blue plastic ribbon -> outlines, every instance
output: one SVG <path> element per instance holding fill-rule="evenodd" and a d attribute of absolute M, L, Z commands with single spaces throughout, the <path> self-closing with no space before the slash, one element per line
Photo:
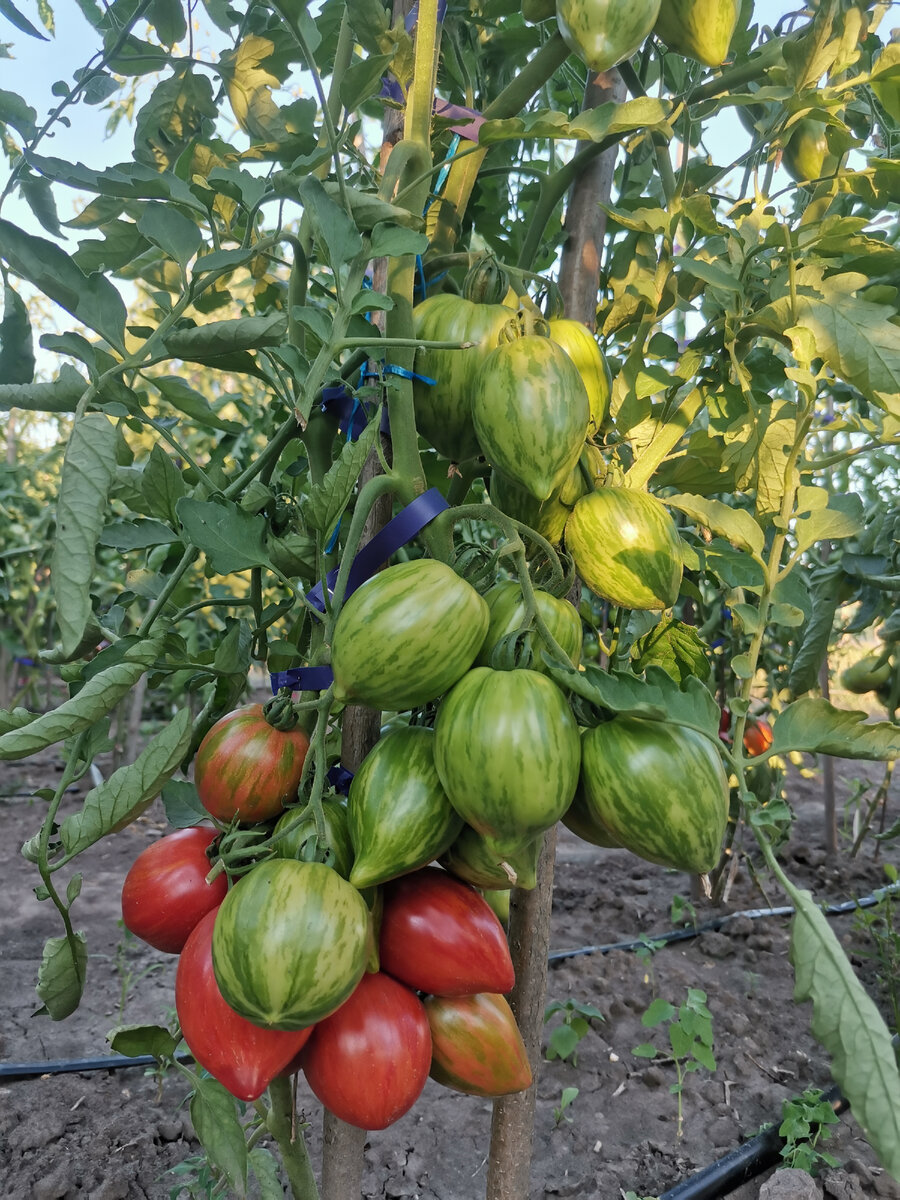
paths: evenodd
<path fill-rule="evenodd" d="M 326 778 L 336 791 L 345 796 L 349 794 L 350 785 L 354 777 L 354 773 L 339 763 L 334 765 L 328 770 Z"/>
<path fill-rule="evenodd" d="M 293 668 L 282 672 L 275 672 L 270 674 L 271 685 L 273 694 L 277 694 L 282 688 L 289 688 L 293 691 L 322 691 L 330 687 L 333 680 L 333 672 L 330 666 Z"/>
<path fill-rule="evenodd" d="M 431 488 L 400 511 L 357 555 L 350 569 L 345 596 L 349 597 L 353 592 L 376 573 L 382 564 L 404 545 L 441 512 L 450 506 L 437 488 Z M 321 612 L 326 612 L 321 581 L 307 595 L 308 601 Z M 328 575 L 326 580 L 330 595 L 337 579 L 339 568 L 334 568 Z"/>
<path fill-rule="evenodd" d="M 393 364 L 384 364 L 381 371 L 385 374 L 392 374 L 410 380 L 418 380 L 428 385 L 433 386 L 438 382 L 435 379 Z"/>

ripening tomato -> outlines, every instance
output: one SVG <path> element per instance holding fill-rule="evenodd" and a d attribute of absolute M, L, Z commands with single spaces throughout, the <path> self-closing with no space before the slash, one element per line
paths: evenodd
<path fill-rule="evenodd" d="M 261 1028 L 237 1014 L 224 1000 L 215 978 L 212 960 L 212 937 L 216 914 L 213 910 L 205 916 L 189 936 L 178 962 L 175 984 L 175 1002 L 182 1035 L 197 1063 L 208 1071 L 234 1096 L 245 1101 L 253 1101 L 263 1093 L 271 1081 L 288 1067 L 313 1033 L 314 1026 L 295 1031 L 281 1031 Z"/>
<path fill-rule="evenodd" d="M 482 991 L 509 992 L 516 980 L 506 937 L 499 920 L 484 899 L 471 887 L 438 868 L 425 868 L 392 881 L 384 886 L 379 951 L 381 969 L 411 988 L 438 995 L 457 996 Z"/>
<path fill-rule="evenodd" d="M 445 998 L 432 996 L 425 999 L 425 1007 L 432 1033 L 433 1051 L 431 1075 L 436 1081 L 451 1089 L 473 1095 L 491 1097 L 509 1094 L 527 1089 L 532 1084 L 532 1073 L 523 1041 L 510 1006 L 502 995 L 481 993 L 472 996 Z"/>
<path fill-rule="evenodd" d="M 194 827 L 167 834 L 140 853 L 127 873 L 122 890 L 122 912 L 124 924 L 129 931 L 157 949 L 167 953 L 180 954 L 189 935 L 200 920 L 222 902 L 227 891 L 227 878 L 223 871 L 208 885 L 205 878 L 213 867 L 206 852 L 217 836 L 216 831 L 207 827 Z"/>
<path fill-rule="evenodd" d="M 309 738 L 301 728 L 279 731 L 266 721 L 261 704 L 248 704 L 223 717 L 208 732 L 201 743 L 195 760 L 194 777 L 200 799 L 207 811 L 220 821 L 229 822 L 235 815 L 243 822 L 259 822 L 278 815 L 288 803 L 295 799 L 309 745 Z"/>
<path fill-rule="evenodd" d="M 422 1001 L 408 988 L 382 973 L 365 974 L 349 999 L 330 1016 L 319 1022 L 300 1059 L 312 1091 L 335 1116 L 351 1125 L 368 1130 L 383 1130 L 404 1115 L 419 1098 L 429 1074 L 432 1052 L 430 1028 Z"/>
<path fill-rule="evenodd" d="M 774 734 L 771 726 L 767 721 L 748 719 L 743 736 L 743 747 L 746 754 L 751 757 L 755 757 L 764 753 L 771 747 L 774 739 Z"/>

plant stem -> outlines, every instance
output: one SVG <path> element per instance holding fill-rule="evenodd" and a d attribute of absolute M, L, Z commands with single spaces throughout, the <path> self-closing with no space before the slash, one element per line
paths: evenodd
<path fill-rule="evenodd" d="M 319 1192 L 308 1154 L 305 1139 L 302 1134 L 296 1137 L 293 1122 L 294 1109 L 291 1082 L 289 1078 L 278 1077 L 269 1085 L 270 1108 L 267 1119 L 267 1125 L 279 1147 L 290 1187 L 293 1200 L 319 1200 Z"/>

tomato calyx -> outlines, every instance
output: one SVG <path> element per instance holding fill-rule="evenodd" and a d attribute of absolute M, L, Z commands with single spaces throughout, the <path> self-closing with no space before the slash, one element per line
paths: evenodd
<path fill-rule="evenodd" d="M 220 837 L 217 849 L 217 860 L 213 866 L 208 879 L 224 870 L 231 879 L 242 876 L 263 862 L 274 857 L 276 853 L 270 841 L 271 826 L 267 824 L 250 827 L 242 826 L 235 819 Z"/>
<path fill-rule="evenodd" d="M 289 688 L 283 688 L 263 706 L 263 716 L 268 724 L 280 732 L 288 732 L 296 727 L 298 720 L 298 714 L 291 700 L 291 692 Z"/>

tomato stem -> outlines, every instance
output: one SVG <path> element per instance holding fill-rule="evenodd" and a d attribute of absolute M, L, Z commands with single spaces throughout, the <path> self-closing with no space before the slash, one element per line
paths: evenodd
<path fill-rule="evenodd" d="M 289 1078 L 278 1077 L 269 1085 L 269 1096 L 271 1104 L 267 1119 L 267 1125 L 279 1147 L 290 1187 L 293 1200 L 319 1200 L 319 1191 L 309 1158 L 305 1139 L 302 1134 L 295 1136 L 294 1109 L 291 1082 Z"/>

